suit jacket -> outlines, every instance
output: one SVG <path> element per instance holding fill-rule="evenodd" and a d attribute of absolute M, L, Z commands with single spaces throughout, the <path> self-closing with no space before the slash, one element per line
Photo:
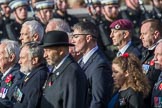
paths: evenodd
<path fill-rule="evenodd" d="M 107 106 L 107 104 L 110 99 L 110 98 L 112 91 L 112 72 L 110 66 L 110 65 L 107 60 L 103 54 L 100 50 L 97 50 L 89 59 L 86 63 L 82 68 L 85 73 L 88 80 L 88 107 L 91 108 L 106 108 Z"/>
<path fill-rule="evenodd" d="M 39 100 L 42 93 L 42 89 L 45 82 L 47 78 L 48 69 L 45 64 L 42 64 L 40 65 L 31 71 L 31 73 L 27 76 L 25 78 L 20 87 L 21 93 L 22 91 L 23 96 L 21 100 L 21 102 L 17 102 L 14 104 L 14 108 L 36 108 L 37 105 Z"/>
<path fill-rule="evenodd" d="M 130 45 L 125 52 L 126 53 L 132 53 L 137 57 L 140 59 L 141 59 L 142 55 L 139 49 L 136 47 L 131 43 Z"/>
<path fill-rule="evenodd" d="M 13 106 L 12 98 L 14 90 L 15 90 L 15 87 L 20 85 L 24 77 L 24 74 L 19 71 L 20 67 L 17 63 L 2 80 L 1 78 L 0 85 L 0 103 L 1 103 L 5 106 L 9 108 Z M 6 78 L 10 75 L 12 75 L 13 78 L 11 78 L 11 84 L 5 82 Z M 4 98 L 3 95 L 5 95 L 5 90 L 7 90 L 6 95 Z"/>
<path fill-rule="evenodd" d="M 143 49 L 142 54 L 142 59 L 141 60 L 142 64 L 149 64 L 152 59 L 153 59 L 154 55 L 154 50 L 156 49 L 151 50 L 145 49 Z"/>
<path fill-rule="evenodd" d="M 60 67 L 53 73 L 51 73 L 46 84 L 46 88 L 45 89 L 41 100 L 41 104 L 39 108 L 86 108 L 86 104 L 87 86 L 87 82 L 86 77 L 84 73 L 79 66 L 73 59 L 70 54 L 70 56 L 68 56 Z"/>

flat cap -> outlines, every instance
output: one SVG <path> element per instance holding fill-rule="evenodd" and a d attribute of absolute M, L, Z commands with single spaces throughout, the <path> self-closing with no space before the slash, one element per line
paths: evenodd
<path fill-rule="evenodd" d="M 101 0 L 101 4 L 104 5 L 119 4 L 119 0 Z"/>
<path fill-rule="evenodd" d="M 54 7 L 54 1 L 39 1 L 41 2 L 36 2 L 34 5 L 36 10 L 46 9 L 51 8 L 53 9 Z"/>
<path fill-rule="evenodd" d="M 0 0 L 0 4 L 8 3 L 12 1 L 10 0 Z"/>
<path fill-rule="evenodd" d="M 114 21 L 110 26 L 111 29 L 122 30 L 129 30 L 133 29 L 133 24 L 130 20 L 126 19 L 121 19 Z"/>
<path fill-rule="evenodd" d="M 28 0 L 13 0 L 13 1 L 9 3 L 9 7 L 10 7 L 12 11 L 21 6 L 29 5 L 28 4 Z"/>
<path fill-rule="evenodd" d="M 60 46 L 75 46 L 73 44 L 69 43 L 69 39 L 67 33 L 62 31 L 58 31 L 54 30 L 55 31 L 50 31 L 48 32 L 44 35 L 43 44 L 42 46 L 45 47 Z"/>

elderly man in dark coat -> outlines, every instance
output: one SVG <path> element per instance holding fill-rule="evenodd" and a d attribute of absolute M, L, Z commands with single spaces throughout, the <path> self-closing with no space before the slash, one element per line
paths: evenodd
<path fill-rule="evenodd" d="M 38 45 L 38 44 L 34 42 L 30 42 L 23 45 L 20 53 L 20 57 L 19 61 L 20 67 L 21 65 L 20 71 L 26 74 L 26 76 L 20 87 L 17 87 L 17 88 L 14 93 L 14 96 L 17 101 L 14 105 L 14 108 L 36 108 L 37 105 L 39 100 L 42 93 L 42 89 L 47 77 L 48 69 L 45 63 L 44 62 L 43 53 L 44 55 L 43 48 L 39 46 Z"/>
<path fill-rule="evenodd" d="M 3 106 L 7 108 L 11 108 L 13 105 L 13 100 L 12 98 L 14 90 L 16 86 L 19 86 L 22 81 L 23 77 L 24 79 L 24 74 L 19 71 L 20 67 L 17 63 L 19 58 L 19 51 L 20 49 L 18 43 L 16 41 L 6 40 L 2 40 L 0 46 L 0 70 L 3 75 L 1 78 L 0 83 L 0 103 L 0 108 L 3 108 Z"/>
<path fill-rule="evenodd" d="M 86 77 L 84 73 L 79 66 L 74 60 L 72 56 L 69 53 L 68 47 L 72 45 L 73 44 L 69 44 L 68 37 L 68 36 L 65 32 L 61 31 L 50 31 L 45 35 L 43 43 L 44 49 L 44 56 L 46 60 L 49 65 L 53 66 L 52 72 L 51 73 L 48 78 L 44 92 L 41 100 L 41 104 L 40 108 L 86 108 L 86 102 L 87 86 L 87 82 Z"/>
<path fill-rule="evenodd" d="M 141 58 L 141 53 L 139 49 L 135 45 L 132 40 L 132 34 L 133 24 L 130 20 L 126 19 L 120 19 L 115 21 L 110 25 L 111 31 L 110 38 L 111 38 L 113 42 L 113 46 L 114 44 L 118 49 L 118 53 L 115 55 L 118 56 L 123 55 L 125 53 L 132 53 L 138 57 L 140 60 Z"/>

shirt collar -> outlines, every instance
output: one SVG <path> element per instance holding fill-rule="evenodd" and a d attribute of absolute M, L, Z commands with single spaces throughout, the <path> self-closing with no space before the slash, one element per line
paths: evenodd
<path fill-rule="evenodd" d="M 121 53 L 123 55 L 129 46 L 130 46 L 132 42 L 130 40 L 124 47 L 119 50 Z"/>
<path fill-rule="evenodd" d="M 88 60 L 98 48 L 98 46 L 97 46 L 93 48 L 86 54 L 81 58 L 84 64 L 88 61 Z"/>
<path fill-rule="evenodd" d="M 157 45 L 161 42 L 162 42 L 162 39 L 159 39 L 161 40 L 157 40 L 159 41 L 155 43 L 150 47 L 149 46 L 148 50 L 154 50 Z"/>
<path fill-rule="evenodd" d="M 52 72 L 53 72 L 59 68 L 64 62 L 69 55 L 68 53 L 61 61 L 58 65 L 54 66 L 54 68 Z"/>
<path fill-rule="evenodd" d="M 10 71 L 14 66 L 11 66 L 3 75 L 1 79 L 3 80 Z"/>

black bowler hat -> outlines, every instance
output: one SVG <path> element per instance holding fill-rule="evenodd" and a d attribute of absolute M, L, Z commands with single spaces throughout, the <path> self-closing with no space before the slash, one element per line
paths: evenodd
<path fill-rule="evenodd" d="M 43 44 L 42 46 L 44 47 L 57 46 L 75 46 L 73 44 L 69 43 L 69 41 L 67 33 L 62 31 L 50 31 L 48 32 L 44 35 Z"/>

